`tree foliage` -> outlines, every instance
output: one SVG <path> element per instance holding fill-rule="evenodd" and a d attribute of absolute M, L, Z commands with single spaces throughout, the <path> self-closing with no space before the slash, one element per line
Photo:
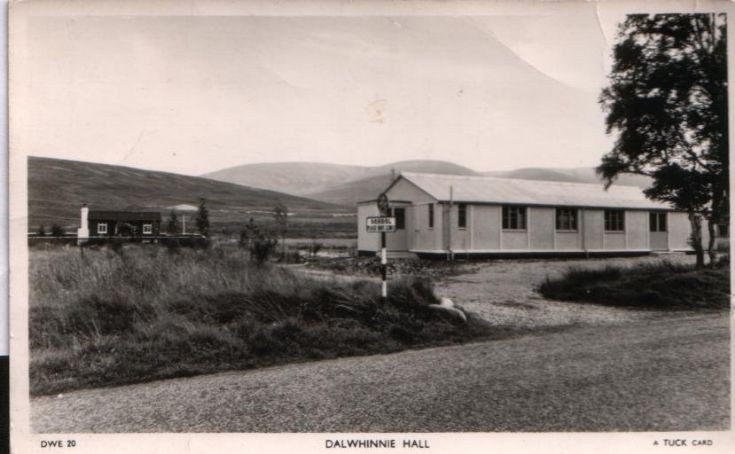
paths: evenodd
<path fill-rule="evenodd" d="M 209 212 L 206 206 L 206 200 L 201 198 L 196 217 L 196 224 L 199 231 L 203 236 L 208 236 L 210 223 L 209 220 Z"/>
<path fill-rule="evenodd" d="M 286 248 L 286 239 L 288 228 L 288 208 L 279 200 L 273 210 L 273 214 L 276 227 L 280 236 L 282 240 L 282 260 L 286 260 L 287 253 Z"/>
<path fill-rule="evenodd" d="M 254 240 L 259 237 L 261 233 L 259 228 L 255 222 L 254 218 L 251 217 L 248 222 L 240 232 L 239 246 L 243 248 L 250 248 Z"/>
<path fill-rule="evenodd" d="M 696 224 L 704 212 L 710 224 L 710 252 L 714 241 L 714 224 L 727 222 L 729 197 L 728 186 L 728 143 L 726 19 L 724 14 L 660 14 L 656 15 L 631 15 L 619 26 L 618 39 L 613 51 L 613 64 L 608 85 L 601 93 L 600 102 L 606 114 L 607 132 L 618 135 L 613 149 L 604 156 L 597 170 L 609 187 L 621 172 L 652 176 L 653 183 L 644 193 L 652 199 L 671 203 L 674 207 L 689 212 L 694 232 Z M 692 240 L 701 248 L 701 237 Z"/>
<path fill-rule="evenodd" d="M 248 249 L 250 253 L 250 259 L 259 265 L 265 264 L 278 247 L 278 239 L 258 226 L 253 218 L 250 218 L 249 221 L 240 232 L 239 247 Z"/>
<path fill-rule="evenodd" d="M 166 230 L 168 234 L 174 235 L 178 233 L 178 218 L 176 213 L 174 209 L 173 208 L 170 212 L 169 218 L 167 224 Z"/>

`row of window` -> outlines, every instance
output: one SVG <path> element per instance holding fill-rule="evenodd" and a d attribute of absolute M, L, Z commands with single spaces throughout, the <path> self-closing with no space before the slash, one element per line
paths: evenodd
<path fill-rule="evenodd" d="M 108 224 L 106 223 L 98 223 L 97 226 L 97 233 L 100 234 L 107 234 L 108 232 Z M 153 232 L 153 225 L 151 224 L 143 224 L 142 229 L 142 233 L 145 234 L 152 234 Z"/>
<path fill-rule="evenodd" d="M 506 230 L 525 230 L 527 226 L 527 207 L 504 205 L 502 209 L 502 228 Z M 578 227 L 578 210 L 573 208 L 556 208 L 556 230 L 563 231 L 576 231 Z M 621 232 L 625 230 L 625 211 L 616 209 L 604 210 L 604 223 L 605 231 L 612 232 Z M 649 218 L 649 228 L 651 232 L 667 232 L 667 212 L 651 212 Z M 458 228 L 467 228 L 467 204 L 461 203 L 457 205 L 458 209 L 457 224 Z M 393 208 L 390 214 L 396 218 L 397 229 L 405 229 L 405 208 Z M 434 228 L 434 204 L 428 204 L 428 228 Z"/>

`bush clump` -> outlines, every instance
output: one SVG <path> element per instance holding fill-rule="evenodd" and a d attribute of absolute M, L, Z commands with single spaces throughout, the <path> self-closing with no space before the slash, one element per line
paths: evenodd
<path fill-rule="evenodd" d="M 667 308 L 682 309 L 707 308 L 712 309 L 724 309 L 730 307 L 730 290 L 729 269 L 726 260 L 723 266 L 707 269 L 697 270 L 693 266 L 663 262 L 656 264 L 643 264 L 628 268 L 608 267 L 597 269 L 570 268 L 560 279 L 548 279 L 537 289 L 546 298 L 566 301 L 589 302 L 617 306 L 657 309 Z"/>

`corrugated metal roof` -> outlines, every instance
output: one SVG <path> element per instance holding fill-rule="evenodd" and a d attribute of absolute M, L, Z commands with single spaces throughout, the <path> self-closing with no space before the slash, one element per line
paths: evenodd
<path fill-rule="evenodd" d="M 453 198 L 454 202 L 501 203 L 585 207 L 599 207 L 645 209 L 673 209 L 667 204 L 647 199 L 639 187 L 613 185 L 606 191 L 602 184 L 573 183 L 499 178 L 491 177 L 450 175 L 403 172 L 400 176 L 411 182 L 439 201 L 450 201 L 450 187 L 453 187 Z"/>

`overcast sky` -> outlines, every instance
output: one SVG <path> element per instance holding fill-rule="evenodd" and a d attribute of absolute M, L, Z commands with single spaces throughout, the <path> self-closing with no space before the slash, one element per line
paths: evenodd
<path fill-rule="evenodd" d="M 580 4 L 555 14 L 466 17 L 160 17 L 35 17 L 28 23 L 30 100 L 26 111 L 33 131 L 26 140 L 28 154 L 124 165 L 196 175 L 240 164 L 285 161 L 314 161 L 372 166 L 407 159 L 444 159 L 479 170 L 499 170 L 533 166 L 559 167 L 596 165 L 613 141 L 606 136 L 597 97 L 605 83 L 615 26 L 624 16 Z"/>

